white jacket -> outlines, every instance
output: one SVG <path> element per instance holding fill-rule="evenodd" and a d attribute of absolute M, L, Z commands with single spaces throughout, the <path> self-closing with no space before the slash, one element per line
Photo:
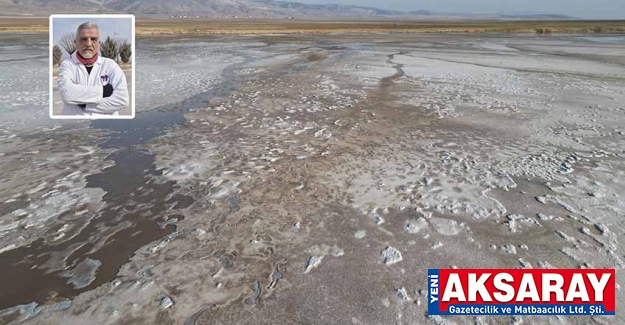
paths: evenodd
<path fill-rule="evenodd" d="M 75 53 L 62 62 L 59 69 L 58 85 L 58 89 L 64 105 L 61 115 L 77 115 L 104 116 L 119 115 L 118 111 L 122 108 L 129 106 L 129 98 L 125 74 L 116 62 L 100 55 L 94 64 L 90 74 L 83 65 L 76 57 Z M 113 86 L 113 94 L 109 97 L 103 99 L 103 86 L 109 83 Z M 78 104 L 86 104 L 86 108 L 82 109 Z"/>

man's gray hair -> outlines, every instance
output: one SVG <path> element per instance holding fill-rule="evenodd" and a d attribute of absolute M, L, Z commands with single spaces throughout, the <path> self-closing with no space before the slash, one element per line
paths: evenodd
<path fill-rule="evenodd" d="M 99 28 L 97 24 L 93 22 L 85 22 L 78 26 L 77 30 L 76 31 L 76 38 L 79 35 L 81 30 L 86 29 L 94 29 L 99 30 Z"/>

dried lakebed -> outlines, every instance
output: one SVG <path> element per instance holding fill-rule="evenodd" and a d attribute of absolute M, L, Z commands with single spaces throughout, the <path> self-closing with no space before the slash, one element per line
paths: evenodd
<path fill-rule="evenodd" d="M 370 35 L 191 37 L 181 40 L 164 37 L 138 40 L 145 70 L 138 68 L 136 121 L 75 123 L 16 130 L 4 126 L 1 137 L 0 274 L 8 290 L 0 293 L 2 323 L 51 324 L 304 324 L 472 324 L 476 323 L 607 324 L 625 322 L 624 317 L 428 317 L 425 297 L 427 268 L 468 267 L 537 268 L 603 267 L 621 269 L 625 266 L 625 107 L 625 44 L 622 37 L 473 35 Z M 625 298 L 620 289 L 624 276 L 617 271 L 617 308 L 625 308 Z"/>

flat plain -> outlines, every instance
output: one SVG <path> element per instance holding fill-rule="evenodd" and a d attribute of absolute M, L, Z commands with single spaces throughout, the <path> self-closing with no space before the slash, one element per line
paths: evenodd
<path fill-rule="evenodd" d="M 137 38 L 137 117 L 131 121 L 64 122 L 47 120 L 47 51 L 47 35 L 4 34 L 0 52 L 12 55 L 0 63 L 1 104 L 4 119 L 0 136 L 0 276 L 5 284 L 0 294 L 0 322 L 11 324 L 485 324 L 616 324 L 625 322 L 624 316 L 560 317 L 428 317 L 425 297 L 427 268 L 472 267 L 515 268 L 617 268 L 617 311 L 625 308 L 622 286 L 625 263 L 625 62 L 625 34 L 397 33 L 366 33 L 234 35 L 143 35 Z M 24 72 L 15 67 L 22 61 L 29 62 Z"/>
<path fill-rule="evenodd" d="M 240 35 L 261 34 L 316 34 L 359 33 L 469 33 L 479 32 L 524 33 L 625 33 L 625 21 L 621 20 L 495 20 L 477 19 L 473 20 L 455 19 L 447 19 L 416 20 L 407 18 L 402 20 L 381 18 L 376 20 L 365 21 L 361 20 L 302 20 L 280 19 L 208 19 L 186 18 L 140 17 L 136 20 L 136 33 L 140 35 L 187 34 L 207 34 L 211 35 L 230 34 Z M 48 17 L 0 16 L 0 32 L 48 32 Z"/>

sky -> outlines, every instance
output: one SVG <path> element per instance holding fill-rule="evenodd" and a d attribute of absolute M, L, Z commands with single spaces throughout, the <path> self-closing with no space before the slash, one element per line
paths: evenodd
<path fill-rule="evenodd" d="M 103 42 L 107 36 L 126 39 L 130 42 L 132 35 L 132 24 L 130 19 L 126 18 L 57 18 L 59 17 L 53 19 L 53 44 L 58 44 L 59 39 L 66 34 L 75 33 L 78 26 L 83 23 L 89 21 L 94 22 L 99 25 L 100 38 Z"/>
<path fill-rule="evenodd" d="M 407 11 L 425 10 L 446 13 L 470 13 L 474 14 L 513 13 L 537 13 L 562 14 L 584 19 L 625 19 L 625 0 L 386 0 L 382 1 L 378 0 L 291 0 L 289 1 L 313 4 L 324 4 L 335 3 L 349 5 L 358 5 L 392 10 Z"/>

